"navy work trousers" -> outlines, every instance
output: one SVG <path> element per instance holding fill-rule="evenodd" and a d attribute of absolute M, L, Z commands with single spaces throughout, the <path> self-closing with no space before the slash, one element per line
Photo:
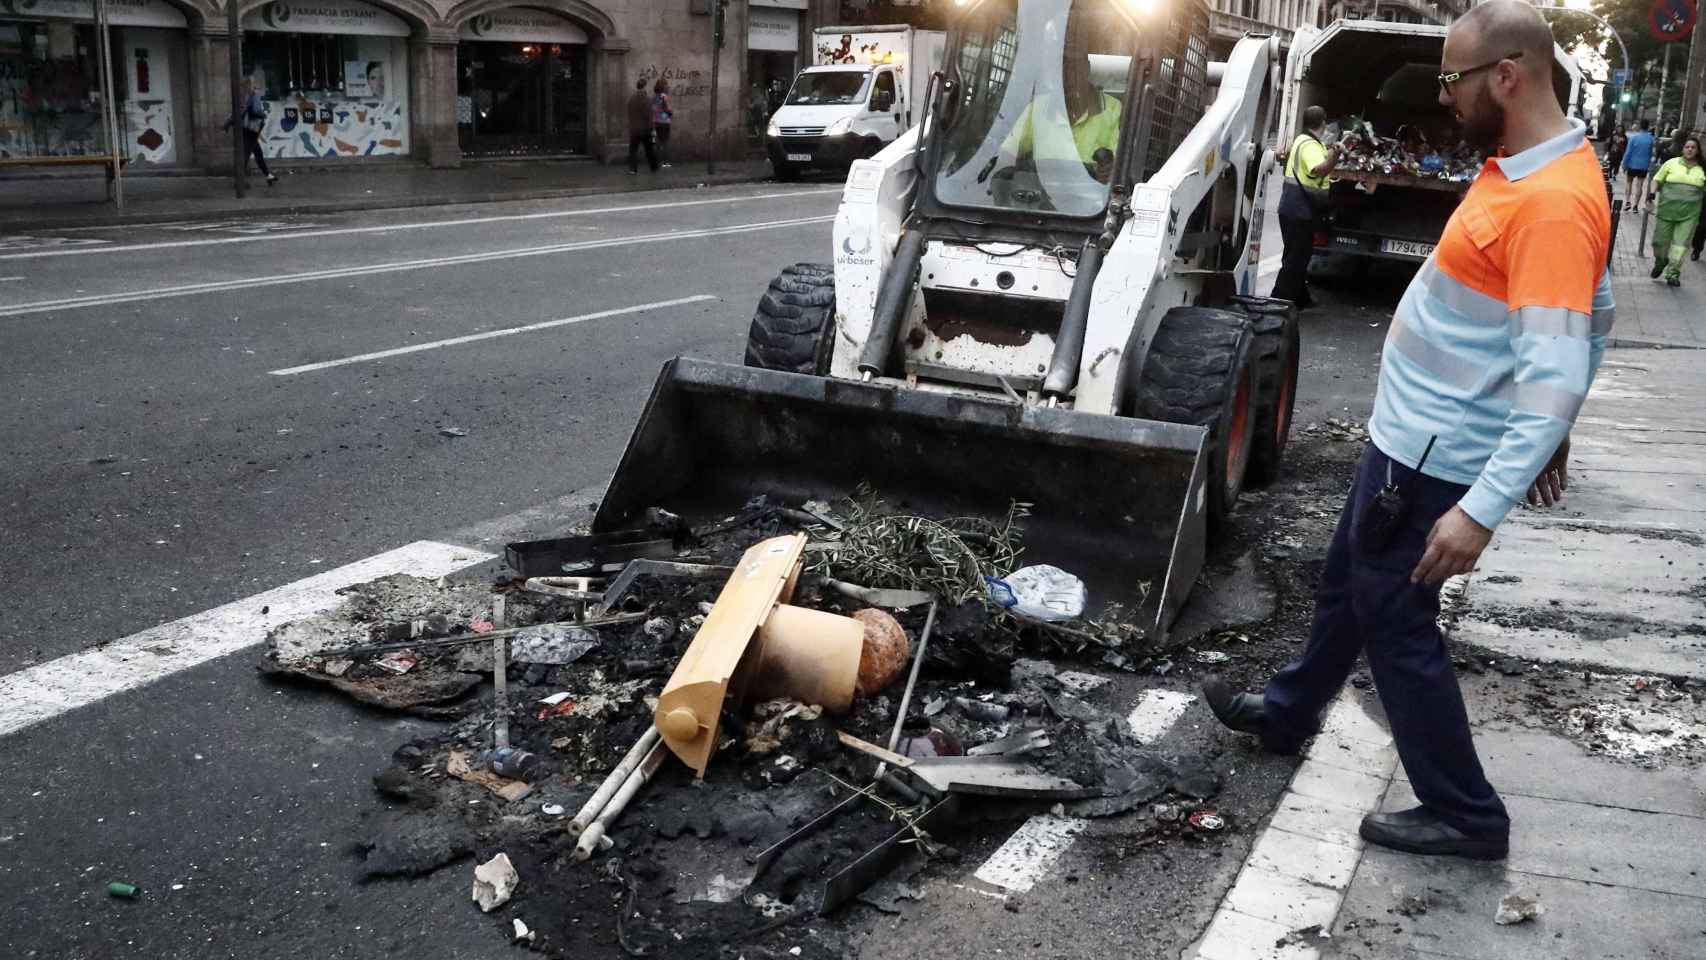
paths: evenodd
<path fill-rule="evenodd" d="M 1426 538 L 1434 522 L 1462 498 L 1467 487 L 1423 475 L 1389 458 L 1371 443 L 1360 460 L 1354 484 L 1331 543 L 1317 592 L 1314 627 L 1302 657 L 1276 674 L 1264 692 L 1270 746 L 1292 749 L 1318 731 L 1321 713 L 1342 687 L 1361 652 L 1365 653 L 1404 768 L 1422 805 L 1445 822 L 1474 837 L 1509 835 L 1509 817 L 1500 799 L 1486 779 L 1476 753 L 1454 667 L 1438 627 L 1439 587 L 1411 583 L 1409 577 L 1424 551 Z M 1391 479 L 1401 487 L 1409 507 L 1403 524 L 1382 549 L 1364 549 L 1356 520 L 1387 480 L 1389 465 Z"/>

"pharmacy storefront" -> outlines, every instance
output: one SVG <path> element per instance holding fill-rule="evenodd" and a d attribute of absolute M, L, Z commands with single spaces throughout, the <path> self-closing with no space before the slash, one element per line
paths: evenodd
<path fill-rule="evenodd" d="M 532 156 L 556 154 L 583 154 L 587 151 L 589 92 L 589 36 L 582 27 L 554 13 L 536 8 L 513 7 L 475 16 L 460 26 L 457 53 L 457 117 L 460 149 L 468 156 Z"/>
<path fill-rule="evenodd" d="M 101 105 L 101 79 L 92 0 L 0 0 L 0 158 L 58 157 L 108 154 L 107 139 Z M 131 163 L 168 164 L 189 161 L 190 117 L 186 17 L 164 0 L 108 0 L 114 89 L 120 142 Z"/>
<path fill-rule="evenodd" d="M 270 158 L 352 158 L 407 155 L 409 151 L 409 25 L 398 16 L 379 7 L 356 0 L 275 0 L 245 16 L 244 67 L 267 106 L 267 118 L 260 135 L 263 152 Z"/>

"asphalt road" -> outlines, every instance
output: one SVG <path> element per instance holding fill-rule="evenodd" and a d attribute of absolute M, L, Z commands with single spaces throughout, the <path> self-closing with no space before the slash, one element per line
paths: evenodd
<path fill-rule="evenodd" d="M 444 208 L 260 223 L 187 224 L 0 238 L 0 332 L 8 401 L 0 412 L 6 541 L 0 567 L 0 677 L 412 542 L 434 539 L 499 552 L 505 539 L 558 532 L 609 474 L 662 361 L 681 353 L 736 361 L 757 294 L 783 264 L 826 256 L 836 188 L 772 184 L 538 204 Z M 396 745 L 432 726 L 378 716 L 328 696 L 257 683 L 249 655 L 214 660 L 0 738 L 0 890 L 0 955 L 11 957 L 508 957 L 488 921 L 467 907 L 467 871 L 447 869 L 421 882 L 354 885 L 347 846 L 373 802 L 370 778 Z M 1366 412 L 1390 290 L 1360 288 L 1307 318 L 1298 423 Z M 107 898 L 107 880 L 144 883 L 148 895 L 134 903 Z M 573 322 L 468 340 L 548 321 Z"/>

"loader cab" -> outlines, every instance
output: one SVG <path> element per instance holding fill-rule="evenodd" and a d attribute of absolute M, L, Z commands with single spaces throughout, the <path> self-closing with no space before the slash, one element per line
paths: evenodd
<path fill-rule="evenodd" d="M 1131 153 L 1139 89 L 1148 64 L 1142 56 L 1142 32 L 1129 0 L 984 0 L 961 13 L 944 64 L 945 81 L 928 147 L 924 214 L 1096 232 Z"/>

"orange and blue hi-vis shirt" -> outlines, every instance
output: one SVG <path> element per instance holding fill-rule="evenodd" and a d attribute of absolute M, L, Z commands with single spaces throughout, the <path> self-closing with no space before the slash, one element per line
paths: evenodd
<path fill-rule="evenodd" d="M 1385 345 L 1369 436 L 1382 452 L 1401 462 L 1416 464 L 1432 436 L 1439 438 L 1422 471 L 1427 475 L 1471 487 L 1458 506 L 1490 530 L 1519 502 L 1570 429 L 1602 358 L 1614 311 L 1606 265 L 1611 217 L 1600 167 L 1579 120 L 1571 120 L 1571 131 L 1512 156 L 1489 159 L 1450 219 L 1435 250 L 1412 281 L 1396 310 Z"/>

